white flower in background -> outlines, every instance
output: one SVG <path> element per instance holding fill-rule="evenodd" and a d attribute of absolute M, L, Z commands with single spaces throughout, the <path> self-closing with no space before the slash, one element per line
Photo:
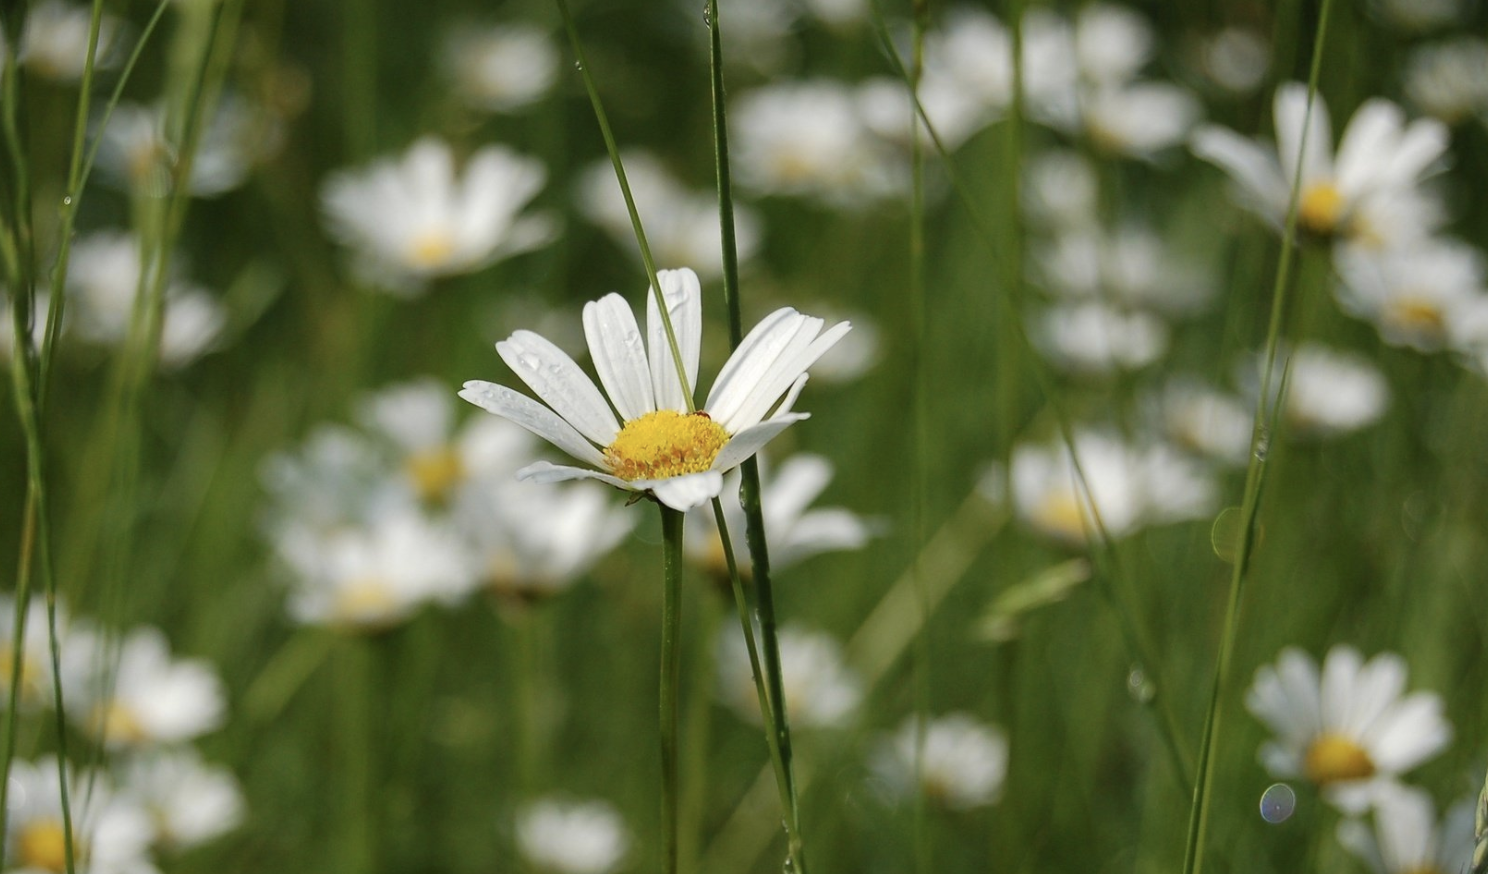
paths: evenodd
<path fill-rule="evenodd" d="M 1231 465 L 1244 464 L 1248 458 L 1253 424 L 1253 410 L 1247 408 L 1237 397 L 1221 392 L 1194 379 L 1180 377 L 1169 380 L 1159 393 L 1150 398 L 1150 405 L 1159 427 L 1166 438 L 1181 449 Z"/>
<path fill-rule="evenodd" d="M 429 602 L 450 605 L 465 599 L 475 585 L 471 560 L 461 539 L 453 530 L 426 520 L 417 510 L 406 506 L 369 521 L 364 527 L 346 528 L 322 535 L 307 529 L 290 529 L 279 533 L 277 551 L 293 573 L 289 612 L 296 621 L 356 632 L 379 632 L 400 624 Z"/>
<path fill-rule="evenodd" d="M 919 85 L 918 98 L 943 146 L 952 152 L 992 120 L 989 110 L 967 92 L 961 84 L 941 75 L 933 75 L 927 71 Z M 911 119 L 912 105 L 907 88 L 901 79 L 886 76 L 870 78 L 859 85 L 856 97 L 860 114 L 867 127 L 877 135 L 899 147 L 908 147 L 911 141 L 911 123 L 917 124 L 921 143 L 929 146 L 934 141 L 917 115 Z"/>
<path fill-rule="evenodd" d="M 1488 40 L 1464 36 L 1414 49 L 1406 62 L 1404 90 L 1410 101 L 1420 110 L 1449 124 L 1456 124 L 1473 117 L 1488 118 Z"/>
<path fill-rule="evenodd" d="M 1149 308 L 1170 316 L 1190 314 L 1204 309 L 1214 298 L 1216 288 L 1206 272 L 1173 256 L 1161 237 L 1145 227 L 1128 223 L 1109 231 L 1091 226 L 1059 233 L 1052 242 L 1035 250 L 1038 269 L 1050 291 L 1074 298 L 1099 299 L 1129 307 Z"/>
<path fill-rule="evenodd" d="M 736 180 L 742 188 L 765 194 L 813 197 L 832 205 L 847 206 L 894 191 L 895 176 L 884 149 L 868 129 L 860 115 L 855 93 L 845 85 L 827 80 L 814 80 L 767 86 L 736 97 L 729 114 L 735 129 L 731 146 Z"/>
<path fill-rule="evenodd" d="M 1418 244 L 1381 251 L 1359 247 L 1347 247 L 1334 255 L 1341 282 L 1336 288 L 1341 307 L 1354 316 L 1373 322 L 1387 344 L 1409 346 L 1421 352 L 1436 352 L 1461 335 L 1472 312 L 1488 307 L 1488 293 L 1484 286 L 1484 261 L 1478 251 L 1464 244 L 1431 239 Z"/>
<path fill-rule="evenodd" d="M 1192 136 L 1193 153 L 1227 171 L 1237 185 L 1244 204 L 1279 229 L 1285 224 L 1292 184 L 1301 156 L 1298 227 L 1312 236 L 1358 240 L 1377 245 L 1392 243 L 1399 236 L 1417 236 L 1430 229 L 1413 222 L 1390 221 L 1403 199 L 1410 200 L 1420 179 L 1431 170 L 1448 146 L 1448 130 L 1435 119 L 1420 119 L 1407 124 L 1400 107 L 1378 97 L 1365 102 L 1351 119 L 1340 140 L 1336 158 L 1333 154 L 1331 128 L 1324 100 L 1317 94 L 1310 117 L 1307 112 L 1307 88 L 1299 83 L 1287 83 L 1277 90 L 1274 103 L 1274 121 L 1278 144 L 1276 148 L 1244 138 L 1228 129 L 1204 125 Z M 1369 199 L 1385 196 L 1389 209 L 1368 211 Z M 1307 128 L 1305 152 L 1301 152 L 1305 119 Z"/>
<path fill-rule="evenodd" d="M 81 79 L 86 62 L 91 24 L 91 8 L 87 5 L 69 3 L 64 0 L 43 0 L 31 7 L 27 15 L 18 59 L 35 74 L 58 81 L 71 82 Z M 101 22 L 94 70 L 107 69 L 116 65 L 118 59 L 112 49 L 119 36 L 119 22 L 112 15 L 105 15 Z"/>
<path fill-rule="evenodd" d="M 188 189 L 193 196 L 211 198 L 242 186 L 254 166 L 273 155 L 283 143 L 279 121 L 267 112 L 235 94 L 226 94 L 218 100 L 202 132 L 193 158 Z M 166 118 L 163 106 L 146 106 L 124 102 L 117 107 L 102 132 L 97 164 L 105 177 L 124 188 L 152 196 L 168 195 L 179 149 L 166 134 Z"/>
<path fill-rule="evenodd" d="M 628 850 L 629 837 L 623 821 L 612 806 L 602 801 L 572 803 L 548 799 L 528 805 L 517 814 L 516 831 L 518 849 L 529 863 L 543 870 L 563 874 L 605 874 L 616 869 Z"/>
<path fill-rule="evenodd" d="M 833 314 L 828 304 L 827 317 L 839 315 L 852 324 L 854 328 L 818 360 L 812 371 L 814 377 L 821 382 L 832 384 L 848 383 L 856 380 L 876 365 L 881 357 L 881 332 L 871 316 L 859 311 L 851 311 Z"/>
<path fill-rule="evenodd" d="M 1008 743 L 1001 730 L 964 713 L 952 713 L 929 721 L 922 728 L 918 719 L 912 716 L 904 722 L 898 732 L 882 744 L 873 760 L 873 770 L 898 797 L 907 798 L 921 792 L 934 802 L 953 810 L 963 810 L 989 805 L 999 798 L 1006 775 L 1008 759 Z M 921 767 L 917 776 L 915 767 L 917 760 Z"/>
<path fill-rule="evenodd" d="M 877 525 L 841 507 L 811 508 L 811 504 L 829 484 L 834 474 L 832 463 L 821 456 L 803 453 L 791 456 L 774 471 L 761 462 L 762 495 L 761 502 L 772 570 L 779 571 L 820 553 L 861 549 L 875 533 Z M 688 525 L 683 529 L 686 557 L 700 567 L 725 579 L 728 571 L 711 506 L 703 505 L 689 513 Z M 746 521 L 744 511 L 737 499 L 722 502 L 730 538 L 739 559 L 740 574 L 746 577 L 752 572 L 744 548 Z M 723 494 L 738 494 L 741 477 L 737 472 L 725 478 Z"/>
<path fill-rule="evenodd" d="M 1099 375 L 1140 369 L 1154 362 L 1168 350 L 1169 334 L 1166 324 L 1156 316 L 1142 312 L 1126 312 L 1097 301 L 1076 304 L 1056 306 L 1042 313 L 1032 327 L 1033 340 L 1055 365 L 1066 371 L 1086 375 Z"/>
<path fill-rule="evenodd" d="M 261 465 L 260 480 L 271 501 L 264 515 L 264 527 L 271 539 L 281 544 L 301 542 L 306 534 L 318 536 L 361 525 L 407 503 L 407 492 L 389 477 L 386 455 L 367 435 L 343 426 L 321 425 L 313 431 L 298 451 L 272 453 Z"/>
<path fill-rule="evenodd" d="M 870 3 L 865 0 L 798 0 L 813 17 L 829 27 L 836 28 L 844 28 L 857 24 L 866 18 L 871 8 Z"/>
<path fill-rule="evenodd" d="M 157 870 L 148 853 L 154 832 L 147 814 L 131 801 L 113 792 L 106 775 L 79 772 L 69 765 L 68 772 L 70 810 L 73 826 L 73 848 L 76 874 L 154 874 Z M 32 762 L 15 760 L 10 771 L 9 806 L 6 817 L 7 839 L 6 870 L 18 874 L 65 874 L 67 835 L 63 823 L 58 762 L 53 756 Z"/>
<path fill-rule="evenodd" d="M 213 665 L 204 659 L 174 659 L 165 635 L 154 627 L 138 627 L 120 639 L 88 627 L 71 634 L 63 651 L 63 682 L 71 701 L 70 714 L 82 729 L 110 749 L 136 749 L 188 741 L 219 728 L 226 719 L 225 691 Z"/>
<path fill-rule="evenodd" d="M 4 318 L 0 318 L 0 356 L 0 367 L 8 367 L 13 359 L 14 351 L 14 321 L 10 316 L 12 303 L 6 290 L 0 287 L 0 311 L 6 314 Z M 43 344 L 50 305 L 50 297 L 45 291 L 38 291 L 33 300 L 32 321 L 30 333 L 32 348 L 39 352 Z"/>
<path fill-rule="evenodd" d="M 604 395 L 568 355 L 534 332 L 519 331 L 497 345 L 498 355 L 549 407 L 504 386 L 477 380 L 467 381 L 459 396 L 532 431 L 591 467 L 560 466 L 538 461 L 517 474 L 541 482 L 590 477 L 621 489 L 652 494 L 659 502 L 678 510 L 687 510 L 720 494 L 723 474 L 748 458 L 788 426 L 809 416 L 790 410 L 805 383 L 807 369 L 850 329 L 844 321 L 823 332 L 824 322 L 786 307 L 776 310 L 751 330 L 720 372 L 704 405 L 690 414 L 654 294 L 648 289 L 645 340 L 629 305 L 616 293 L 585 305 L 583 322 Z M 686 382 L 695 390 L 702 331 L 701 293 L 697 275 L 687 268 L 659 272 Z"/>
<path fill-rule="evenodd" d="M 528 24 L 515 23 L 486 27 L 467 25 L 452 29 L 445 38 L 442 61 L 447 75 L 456 86 L 461 98 L 474 107 L 494 113 L 512 112 L 530 105 L 546 95 L 556 81 L 561 64 L 560 54 L 545 30 Z"/>
<path fill-rule="evenodd" d="M 66 286 L 73 305 L 66 324 L 88 341 L 108 345 L 121 345 L 127 337 L 143 268 L 138 239 L 127 233 L 99 232 L 79 239 L 72 248 Z M 182 367 L 211 349 L 223 333 L 227 318 L 225 309 L 208 291 L 168 278 L 166 289 L 160 339 L 160 362 L 165 367 Z"/>
<path fill-rule="evenodd" d="M 1090 232 L 1097 226 L 1099 181 L 1094 167 L 1085 156 L 1067 149 L 1047 149 L 1029 157 L 1026 164 L 1024 183 L 1022 187 L 1023 205 L 1031 217 L 1054 228 Z"/>
<path fill-rule="evenodd" d="M 546 172 L 541 162 L 500 146 L 489 146 L 474 153 L 458 176 L 449 145 L 428 136 L 413 144 L 401 159 L 384 158 L 361 170 L 343 170 L 331 175 L 322 188 L 322 204 L 329 231 L 353 250 L 357 272 L 387 291 L 406 296 L 418 294 L 428 279 L 472 272 L 497 260 L 544 245 L 555 235 L 555 225 L 547 215 L 520 214 L 545 183 Z"/>
<path fill-rule="evenodd" d="M 1099 536 L 1091 500 L 1107 533 L 1114 538 L 1134 532 L 1143 525 L 1171 523 L 1201 517 L 1210 512 L 1215 500 L 1215 486 L 1206 468 L 1163 444 L 1133 448 L 1111 435 L 1088 430 L 1075 434 L 1075 457 L 1061 441 L 1045 446 L 1021 444 L 1013 450 L 1010 473 L 1015 511 L 1024 523 L 1045 535 L 1073 545 L 1083 544 Z M 1079 457 L 1079 472 L 1072 460 Z"/>
<path fill-rule="evenodd" d="M 778 637 L 786 711 L 793 726 L 827 728 L 843 726 L 862 698 L 861 681 L 843 663 L 841 648 L 832 635 L 787 625 L 779 631 Z M 744 719 L 757 724 L 761 722 L 758 697 L 745 641 L 741 633 L 731 630 L 718 639 L 718 692 L 720 699 Z"/>
<path fill-rule="evenodd" d="M 1209 79 L 1222 88 L 1236 95 L 1247 95 L 1258 89 L 1264 80 L 1271 61 L 1271 48 L 1265 36 L 1254 30 L 1244 27 L 1232 26 L 1221 29 L 1198 47 L 1200 68 Z"/>
<path fill-rule="evenodd" d="M 134 802 L 147 813 L 155 827 L 154 842 L 176 851 L 185 850 L 206 843 L 235 829 L 244 818 L 244 800 L 238 782 L 228 768 L 206 764 L 194 748 L 188 746 L 175 749 L 154 751 L 128 759 L 125 763 L 119 785 L 119 794 Z"/>
<path fill-rule="evenodd" d="M 656 263 L 695 263 L 702 278 L 715 278 L 722 275 L 721 237 L 719 213 L 715 194 L 690 191 L 673 178 L 651 152 L 627 151 L 622 156 L 628 181 Z M 605 231 L 621 249 L 640 260 L 630 216 L 611 163 L 607 159 L 591 165 L 581 174 L 577 188 L 579 207 L 587 219 Z M 760 243 L 760 223 L 751 209 L 735 206 L 735 241 L 741 265 L 755 255 Z"/>
<path fill-rule="evenodd" d="M 1341 644 L 1328 652 L 1320 672 L 1313 658 L 1295 647 L 1282 650 L 1275 666 L 1261 666 L 1245 700 L 1248 710 L 1270 728 L 1276 737 L 1261 747 L 1259 760 L 1276 779 L 1305 778 L 1317 786 L 1328 801 L 1347 813 L 1359 813 L 1376 801 L 1395 779 L 1441 751 L 1451 739 L 1453 729 L 1443 716 L 1441 698 L 1425 691 L 1403 696 L 1408 668 L 1401 656 L 1385 652 L 1365 662 L 1355 648 Z"/>
<path fill-rule="evenodd" d="M 1361 819 L 1349 819 L 1339 824 L 1337 834 L 1340 844 L 1368 867 L 1372 874 L 1445 874 L 1470 870 L 1474 839 L 1474 802 L 1469 799 L 1454 805 L 1439 822 L 1431 796 L 1421 789 L 1399 785 L 1388 785 L 1374 798 L 1373 829 Z"/>
<path fill-rule="evenodd" d="M 26 630 L 21 652 L 19 705 L 22 711 L 50 705 L 54 702 L 49 624 L 45 600 L 40 596 L 33 596 L 26 608 Z M 0 712 L 8 706 L 12 673 L 14 669 L 14 628 L 16 604 L 12 594 L 0 595 Z M 68 627 L 67 609 L 60 602 L 57 607 L 57 625 L 59 638 L 65 637 Z"/>
<path fill-rule="evenodd" d="M 1189 91 L 1166 83 L 1144 82 L 1115 87 L 1101 87 L 1088 92 L 1081 99 L 1081 111 L 1086 134 L 1097 147 L 1106 152 L 1134 157 L 1148 157 L 1162 150 L 1181 144 L 1201 115 L 1201 105 Z"/>
<path fill-rule="evenodd" d="M 1290 384 L 1283 411 L 1292 432 L 1305 437 L 1328 437 L 1341 435 L 1374 424 L 1382 417 L 1389 400 L 1389 392 L 1384 378 L 1376 367 L 1363 357 L 1308 343 L 1300 345 L 1291 358 Z M 1277 364 L 1275 391 L 1280 387 L 1280 363 Z"/>

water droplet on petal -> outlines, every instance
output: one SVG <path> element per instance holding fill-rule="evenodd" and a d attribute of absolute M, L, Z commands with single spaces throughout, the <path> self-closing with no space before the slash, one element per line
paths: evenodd
<path fill-rule="evenodd" d="M 1127 689 L 1132 698 L 1139 703 L 1147 704 L 1155 698 L 1157 690 L 1155 685 L 1140 667 L 1133 667 L 1129 673 L 1127 680 Z"/>
<path fill-rule="evenodd" d="M 1284 783 L 1276 783 L 1267 788 L 1262 794 L 1259 804 L 1260 816 L 1269 823 L 1276 824 L 1284 822 L 1294 813 L 1296 805 L 1296 794 L 1290 786 Z"/>

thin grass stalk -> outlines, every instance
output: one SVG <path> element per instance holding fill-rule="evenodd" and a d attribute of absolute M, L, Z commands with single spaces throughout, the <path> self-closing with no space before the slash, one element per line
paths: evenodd
<path fill-rule="evenodd" d="M 340 865 L 345 874 L 369 874 L 376 869 L 376 834 L 374 799 L 377 795 L 372 769 L 375 753 L 372 732 L 377 717 L 372 698 L 373 677 L 375 668 L 373 646 L 378 642 L 356 637 L 342 641 L 336 664 L 339 726 L 337 733 L 340 748 L 344 751 L 340 835 L 342 843 Z"/>
<path fill-rule="evenodd" d="M 565 0 L 555 0 L 560 13 L 576 59 L 576 67 L 583 81 L 625 201 L 651 290 L 658 308 L 676 372 L 689 413 L 697 411 L 692 389 L 687 377 L 667 305 L 658 278 L 655 264 L 621 159 L 620 154 L 586 59 L 573 17 Z"/>
<path fill-rule="evenodd" d="M 662 519 L 664 584 L 660 670 L 659 731 L 663 778 L 661 795 L 663 874 L 678 874 L 678 759 L 680 660 L 682 554 L 685 513 L 659 504 Z"/>
<path fill-rule="evenodd" d="M 1115 591 L 1115 581 L 1123 579 L 1109 532 L 1092 500 L 1088 480 L 1074 448 L 1073 428 L 1046 365 L 1037 354 L 1024 326 L 1020 299 L 1007 295 L 997 295 L 1000 312 L 1025 355 L 1026 370 L 1033 376 L 1056 421 L 1061 438 L 1069 450 L 1076 482 L 1091 513 L 1093 526 L 1099 535 L 1099 548 L 1091 550 L 1097 568 L 1097 585 L 1114 609 L 1128 658 L 1143 666 L 1150 676 L 1155 675 L 1161 663 L 1153 658 L 1141 626 L 1126 600 Z M 912 95 L 914 107 L 941 161 L 941 165 L 953 190 L 965 209 L 975 232 L 987 247 L 987 254 L 998 268 L 1002 263 L 995 253 L 1000 247 L 999 238 L 978 211 L 977 201 L 970 193 L 922 104 Z M 1176 728 L 1177 722 L 1168 705 L 1161 676 L 1153 680 L 1154 694 L 1148 699 L 1147 708 L 1151 710 L 1176 780 L 1185 793 L 1190 792 L 1193 785 Z M 897 75 L 908 84 L 910 75 L 893 44 L 878 0 L 871 1 L 873 23 L 883 48 Z"/>
<path fill-rule="evenodd" d="M 1008 14 L 1012 56 L 1012 99 L 1007 116 L 1002 122 L 1004 138 L 1001 165 L 1004 178 L 1004 211 L 1002 220 L 1008 240 L 1003 265 L 1003 294 L 1014 298 L 1013 312 L 1021 312 L 1023 291 L 1023 251 L 1025 234 L 1020 196 L 1022 165 L 1023 122 L 1025 113 L 1022 22 L 1023 0 L 1010 0 Z M 1010 317 L 1005 313 L 998 321 L 1001 335 L 997 357 L 998 422 L 1002 440 L 1002 459 L 1006 469 L 1011 469 L 1011 457 L 1019 421 L 1019 384 L 1021 348 L 1009 323 Z M 1004 499 L 1012 503 L 1012 484 L 1009 476 Z"/>
<path fill-rule="evenodd" d="M 1310 127 L 1309 120 L 1316 104 L 1317 87 L 1332 0 L 1322 0 L 1314 44 L 1298 158 L 1293 175 L 1280 255 L 1273 287 L 1272 306 L 1265 348 L 1263 372 L 1257 403 L 1240 522 L 1240 536 L 1235 555 L 1218 658 L 1200 746 L 1184 863 L 1184 874 L 1200 874 L 1203 867 L 1203 846 L 1207 834 L 1215 750 L 1222 724 L 1224 699 L 1229 685 L 1233 652 L 1238 630 L 1240 598 L 1255 539 L 1255 526 L 1266 461 L 1276 413 L 1281 408 L 1288 386 L 1285 377 L 1269 414 L 1267 408 L 1283 326 L 1292 254 L 1295 247 L 1302 166 Z"/>
<path fill-rule="evenodd" d="M 764 709 L 766 695 L 761 695 L 762 717 L 766 717 L 767 733 L 784 809 L 789 853 L 795 874 L 806 874 L 804 840 L 801 834 L 800 805 L 793 764 L 793 748 L 785 696 L 767 538 L 764 525 L 761 483 L 757 458 L 751 457 L 741 464 L 740 498 L 746 521 L 745 538 L 750 557 L 763 650 L 764 677 L 770 709 Z M 720 222 L 724 293 L 728 311 L 731 349 L 737 349 L 743 337 L 737 247 L 729 153 L 720 14 L 717 0 L 709 0 L 707 14 L 710 36 L 709 51 L 713 125 Z M 731 568 L 731 576 L 736 578 L 719 503 L 714 503 Z M 744 614 L 743 600 L 739 602 L 747 642 L 752 643 L 753 627 Z M 751 664 L 758 685 L 761 666 L 751 653 Z"/>

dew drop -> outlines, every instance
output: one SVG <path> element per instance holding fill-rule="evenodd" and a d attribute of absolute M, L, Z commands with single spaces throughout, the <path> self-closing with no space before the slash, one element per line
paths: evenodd
<path fill-rule="evenodd" d="M 1263 793 L 1260 799 L 1259 806 L 1260 815 L 1267 823 L 1278 824 L 1290 818 L 1296 808 L 1296 794 L 1290 786 L 1284 783 L 1277 783 L 1268 787 Z"/>
<path fill-rule="evenodd" d="M 711 28 L 712 24 L 712 20 L 709 6 L 705 5 L 703 11 L 703 19 L 705 26 Z"/>
<path fill-rule="evenodd" d="M 1134 666 L 1130 671 L 1127 680 L 1127 689 L 1132 698 L 1139 703 L 1147 704 L 1155 698 L 1157 690 L 1155 684 L 1150 680 L 1142 669 Z"/>
<path fill-rule="evenodd" d="M 63 206 L 71 206 L 73 202 L 73 198 L 70 196 L 64 196 L 62 200 Z"/>
<path fill-rule="evenodd" d="M 1263 425 L 1258 427 L 1258 432 L 1255 441 L 1254 455 L 1256 460 L 1264 462 L 1268 454 L 1270 435 L 1269 429 Z"/>
<path fill-rule="evenodd" d="M 576 71 L 583 72 L 583 65 L 581 61 L 574 61 L 574 68 Z"/>

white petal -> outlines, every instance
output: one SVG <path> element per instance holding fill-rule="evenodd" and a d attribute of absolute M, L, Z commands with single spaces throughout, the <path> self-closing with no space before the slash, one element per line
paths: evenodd
<path fill-rule="evenodd" d="M 1403 127 L 1404 115 L 1399 107 L 1387 100 L 1377 98 L 1366 101 L 1354 114 L 1344 131 L 1339 144 L 1336 165 L 1337 180 L 1340 190 L 1347 195 L 1356 196 L 1369 185 L 1381 182 L 1381 170 L 1390 159 L 1397 147 L 1398 136 Z"/>
<path fill-rule="evenodd" d="M 772 312 L 757 324 L 744 338 L 728 359 L 712 386 L 705 405 L 711 416 L 722 423 L 737 410 L 768 366 L 796 333 L 807 318 L 788 306 Z"/>
<path fill-rule="evenodd" d="M 799 339 L 807 342 L 792 342 L 766 372 L 749 394 L 746 401 L 728 421 L 723 423 L 725 428 L 734 433 L 746 429 L 764 419 L 785 392 L 790 389 L 812 364 L 842 338 L 850 329 L 850 323 L 841 322 L 818 337 L 817 333 L 824 323 L 821 319 L 810 318 Z"/>
<path fill-rule="evenodd" d="M 659 270 L 657 278 L 667 303 L 667 308 L 690 391 L 695 392 L 701 341 L 701 292 L 698 278 L 691 269 Z M 678 378 L 666 332 L 653 290 L 647 289 L 648 344 L 652 385 L 657 409 L 668 409 L 683 413 L 688 409 Z"/>
<path fill-rule="evenodd" d="M 1199 127 L 1191 139 L 1191 149 L 1197 157 L 1215 164 L 1227 172 L 1252 200 L 1269 210 L 1278 210 L 1285 207 L 1287 185 L 1275 160 L 1253 142 L 1226 129 L 1210 125 Z"/>
<path fill-rule="evenodd" d="M 1289 189 L 1296 177 L 1297 163 L 1301 157 L 1301 179 L 1302 185 L 1332 176 L 1331 151 L 1331 129 L 1325 104 L 1320 94 L 1315 95 L 1309 112 L 1307 88 L 1299 83 L 1289 83 L 1278 89 L 1275 99 L 1274 114 L 1279 156 L 1285 182 Z M 1305 120 L 1306 127 L 1306 143 L 1302 143 Z"/>
<path fill-rule="evenodd" d="M 484 381 L 472 380 L 465 383 L 460 397 L 494 414 L 514 422 L 555 445 L 575 458 L 600 467 L 604 462 L 603 455 L 568 423 L 552 411 L 529 398 L 507 387 Z"/>
<path fill-rule="evenodd" d="M 583 322 L 591 356 L 603 386 L 623 419 L 630 421 L 656 409 L 644 342 L 632 310 L 620 295 L 613 293 L 584 306 Z"/>
<path fill-rule="evenodd" d="M 790 425 L 809 418 L 809 413 L 792 413 L 775 417 L 765 422 L 756 424 L 734 435 L 722 448 L 714 461 L 712 470 L 722 472 L 732 469 L 753 455 L 768 442 Z"/>
<path fill-rule="evenodd" d="M 722 474 L 717 471 L 705 471 L 657 481 L 636 481 L 630 484 L 633 488 L 647 488 L 662 504 L 679 511 L 686 511 L 700 506 L 718 496 L 722 489 Z"/>
<path fill-rule="evenodd" d="M 503 360 L 533 391 L 581 433 L 595 443 L 602 446 L 613 442 L 620 428 L 603 396 L 588 377 L 568 355 L 548 340 L 532 331 L 516 331 L 506 340 L 496 344 L 496 349 Z"/>
<path fill-rule="evenodd" d="M 785 520 L 797 520 L 829 484 L 833 476 L 833 468 L 830 462 L 821 456 L 803 453 L 793 456 L 785 462 L 770 479 L 763 499 L 773 517 Z"/>
<path fill-rule="evenodd" d="M 519 470 L 516 475 L 518 479 L 540 483 L 552 483 L 580 479 L 593 479 L 626 490 L 634 491 L 639 490 L 631 484 L 609 474 L 586 468 L 552 464 L 546 461 L 538 461 Z"/>

